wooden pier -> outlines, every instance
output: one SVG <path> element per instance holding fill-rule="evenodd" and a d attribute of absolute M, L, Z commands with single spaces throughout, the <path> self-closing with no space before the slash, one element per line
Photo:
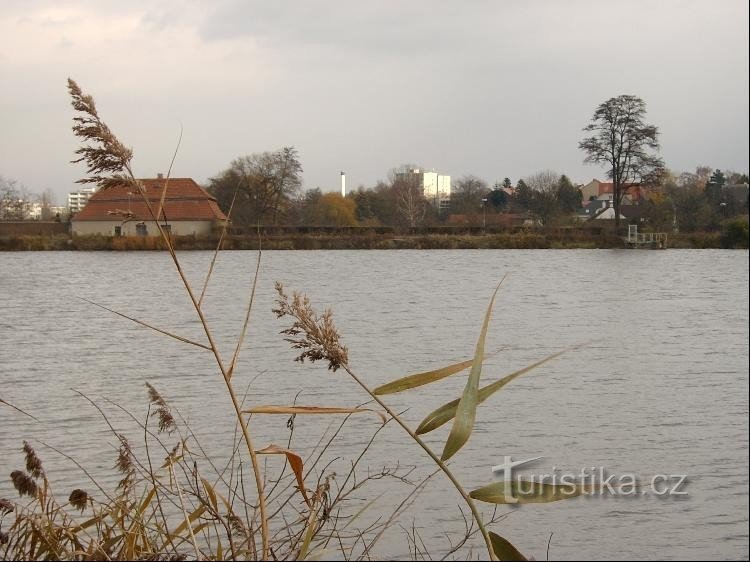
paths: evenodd
<path fill-rule="evenodd" d="M 626 247 L 631 248 L 654 249 L 666 249 L 668 246 L 668 237 L 667 233 L 661 232 L 639 233 L 638 230 L 638 225 L 628 225 L 628 236 L 624 239 Z"/>

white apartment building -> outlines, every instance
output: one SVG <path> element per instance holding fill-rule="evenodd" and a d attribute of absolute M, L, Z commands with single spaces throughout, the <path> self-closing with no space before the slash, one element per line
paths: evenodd
<path fill-rule="evenodd" d="M 69 211 L 68 207 L 60 206 L 48 206 L 45 214 L 45 206 L 38 202 L 29 204 L 28 218 L 34 220 L 50 220 L 58 217 L 61 219 L 67 218 Z"/>
<path fill-rule="evenodd" d="M 428 171 L 417 169 L 398 174 L 398 175 L 412 181 L 416 180 L 417 184 L 422 188 L 423 194 L 426 199 L 438 208 L 445 208 L 449 205 L 451 192 L 451 179 L 449 175 L 440 174 L 434 171 Z"/>
<path fill-rule="evenodd" d="M 85 206 L 90 198 L 97 190 L 96 185 L 91 187 L 85 187 L 76 192 L 70 192 L 68 195 L 68 210 L 71 215 L 81 211 Z"/>

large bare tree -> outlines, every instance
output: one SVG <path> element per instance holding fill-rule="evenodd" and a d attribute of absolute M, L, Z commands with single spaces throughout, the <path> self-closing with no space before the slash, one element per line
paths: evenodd
<path fill-rule="evenodd" d="M 485 181 L 473 175 L 465 175 L 457 180 L 451 194 L 451 207 L 454 212 L 463 214 L 472 215 L 482 212 L 483 207 L 487 202 L 483 200 L 488 199 L 489 189 Z"/>
<path fill-rule="evenodd" d="M 584 162 L 609 165 L 608 177 L 612 179 L 614 186 L 613 200 L 615 215 L 615 229 L 619 230 L 620 205 L 626 189 L 628 185 L 648 182 L 663 169 L 663 161 L 656 154 L 659 148 L 657 127 L 645 123 L 646 103 L 641 99 L 632 95 L 621 95 L 605 101 L 597 108 L 590 122 L 583 130 L 592 135 L 580 141 L 579 146 L 586 154 Z"/>
<path fill-rule="evenodd" d="M 270 223 L 277 224 L 301 188 L 301 175 L 302 169 L 296 149 L 292 147 L 285 147 L 276 151 L 252 154 L 235 159 L 227 170 L 209 180 L 208 191 L 215 196 L 222 210 L 227 211 L 237 189 L 237 198 L 232 216 L 234 223 L 245 226 Z"/>
<path fill-rule="evenodd" d="M 531 190 L 529 195 L 527 208 L 546 226 L 550 224 L 555 216 L 559 214 L 559 205 L 557 196 L 561 175 L 551 170 L 544 170 L 524 178 L 524 182 Z"/>
<path fill-rule="evenodd" d="M 29 196 L 24 187 L 19 185 L 17 181 L 12 179 L 7 179 L 0 175 L 0 220 L 23 220 L 27 218 L 30 206 L 29 200 Z"/>
<path fill-rule="evenodd" d="M 395 202 L 395 208 L 399 222 L 413 228 L 421 225 L 424 221 L 427 211 L 428 203 L 424 196 L 423 188 L 419 181 L 419 176 L 412 172 L 421 168 L 412 164 L 405 164 L 393 169 L 389 172 L 390 189 Z"/>

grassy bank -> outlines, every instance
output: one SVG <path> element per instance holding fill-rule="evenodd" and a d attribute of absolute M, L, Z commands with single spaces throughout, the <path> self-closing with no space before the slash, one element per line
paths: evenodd
<path fill-rule="evenodd" d="M 547 232 L 541 229 L 512 233 L 463 234 L 410 234 L 400 235 L 371 233 L 362 235 L 327 233 L 301 234 L 232 235 L 225 238 L 221 249 L 230 250 L 257 250 L 259 245 L 268 250 L 330 250 L 373 249 L 377 250 L 400 249 L 569 249 L 620 248 L 624 246 L 621 239 L 610 234 L 568 234 L 557 231 Z M 72 236 L 70 235 L 8 236 L 0 237 L 0 251 L 99 251 L 164 250 L 163 242 L 158 237 L 140 237 Z M 747 238 L 729 239 L 723 232 L 671 234 L 669 240 L 669 248 L 748 248 Z M 218 241 L 217 237 L 180 236 L 173 238 L 175 250 L 214 250 Z"/>

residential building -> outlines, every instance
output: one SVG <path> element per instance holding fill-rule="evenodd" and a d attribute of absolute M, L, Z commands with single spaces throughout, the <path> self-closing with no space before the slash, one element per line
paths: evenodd
<path fill-rule="evenodd" d="M 51 220 L 60 219 L 58 220 L 66 219 L 69 215 L 69 208 L 64 206 L 51 206 L 38 202 L 30 203 L 28 218 L 34 220 Z"/>
<path fill-rule="evenodd" d="M 159 224 L 174 235 L 206 235 L 224 224 L 227 218 L 218 205 L 215 198 L 210 195 L 191 178 L 174 178 L 167 180 L 161 177 L 153 179 L 140 179 L 145 189 L 146 197 L 155 214 L 159 207 L 165 185 L 167 190 L 162 211 L 159 215 Z M 85 207 L 72 218 L 72 234 L 78 235 L 100 234 L 109 236 L 158 235 L 158 230 L 148 206 L 141 195 L 128 185 L 119 185 L 98 191 L 91 195 Z"/>
<path fill-rule="evenodd" d="M 599 199 L 604 195 L 609 194 L 613 197 L 614 189 L 614 182 L 602 182 L 596 179 L 592 179 L 592 181 L 580 188 L 583 202 L 586 202 L 593 199 Z M 625 193 L 622 200 L 624 204 L 637 204 L 644 196 L 643 190 L 640 185 L 632 184 L 626 184 L 625 189 Z"/>
<path fill-rule="evenodd" d="M 41 220 L 43 213 L 43 205 L 38 202 L 34 202 L 29 205 L 28 213 L 27 215 L 29 219 L 36 220 Z"/>
<path fill-rule="evenodd" d="M 68 209 L 70 214 L 72 215 L 79 212 L 84 208 L 91 197 L 97 190 L 97 186 L 88 186 L 90 187 L 85 187 L 75 192 L 70 192 L 68 195 Z"/>
<path fill-rule="evenodd" d="M 576 212 L 576 219 L 583 221 L 597 219 L 612 219 L 615 217 L 611 194 L 604 194 L 599 198 L 588 201 L 580 208 Z M 625 219 L 621 209 L 625 206 L 621 207 L 620 218 Z"/>
<path fill-rule="evenodd" d="M 414 169 L 396 174 L 398 178 L 402 178 L 408 181 L 415 181 L 422 191 L 425 198 L 439 209 L 447 208 L 450 202 L 451 188 L 451 179 L 449 175 L 440 174 L 434 171 L 427 171 L 418 169 Z"/>
<path fill-rule="evenodd" d="M 69 208 L 65 206 L 52 206 L 49 208 L 50 216 L 63 220 L 68 218 L 70 214 Z"/>

